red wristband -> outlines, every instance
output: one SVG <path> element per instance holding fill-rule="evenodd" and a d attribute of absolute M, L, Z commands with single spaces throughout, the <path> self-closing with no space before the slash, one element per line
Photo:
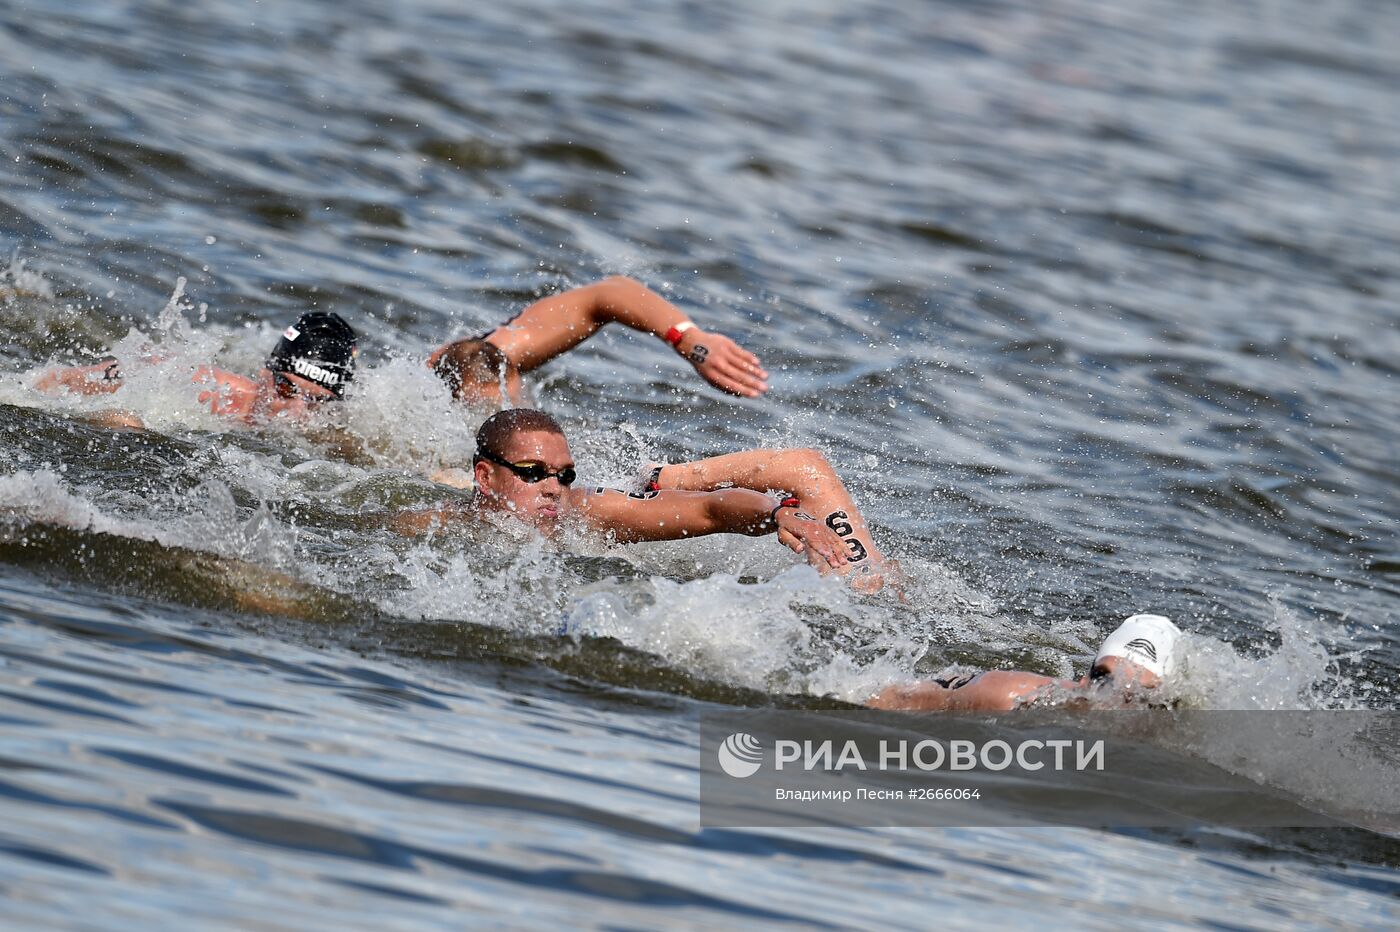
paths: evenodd
<path fill-rule="evenodd" d="M 692 322 L 686 321 L 671 327 L 664 336 L 665 341 L 674 347 L 678 347 L 679 343 L 683 337 L 684 333 L 696 326 Z"/>
<path fill-rule="evenodd" d="M 800 500 L 795 497 L 787 497 L 774 507 L 769 516 L 769 523 L 776 525 L 776 516 L 778 511 L 785 507 L 800 507 Z"/>

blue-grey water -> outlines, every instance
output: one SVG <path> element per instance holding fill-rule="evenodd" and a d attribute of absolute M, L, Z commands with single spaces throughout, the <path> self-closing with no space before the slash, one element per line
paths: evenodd
<path fill-rule="evenodd" d="M 718 830 L 699 827 L 696 713 L 736 705 L 837 706 L 956 664 L 1081 674 L 1099 638 L 1132 611 L 1164 611 L 1190 633 L 1177 699 L 1199 709 L 1395 709 L 1400 668 L 1400 431 L 1400 8 L 1386 3 L 978 2 L 570 3 L 542 0 L 476 8 L 442 1 L 88 4 L 27 0 L 0 6 L 0 915 L 13 925 L 440 928 L 463 925 L 970 927 L 983 922 L 1253 928 L 1394 925 L 1400 912 L 1400 844 L 1391 833 L 1100 832 L 1070 829 Z M 586 476 L 606 484 L 649 459 L 678 460 L 761 445 L 818 446 L 834 463 L 911 579 L 905 595 L 856 596 L 808 571 L 770 540 L 720 539 L 623 549 L 580 540 L 559 552 L 535 540 L 397 539 L 381 523 L 393 508 L 438 497 L 426 474 L 467 459 L 479 414 L 456 409 L 421 362 L 431 346 L 504 320 L 533 298 L 615 272 L 634 276 L 761 355 L 774 388 L 755 402 L 720 396 L 656 339 L 609 331 L 530 377 L 537 403 L 562 416 Z M 335 424 L 308 437 L 282 429 L 230 431 L 169 374 L 194 359 L 252 372 L 284 324 L 309 306 L 341 313 L 362 333 L 362 371 Z M 45 397 L 30 388 L 35 370 L 153 344 L 170 364 L 132 373 L 119 401 L 150 429 L 114 432 L 91 419 L 112 401 Z M 1262 777 L 1320 809 L 1351 807 L 1353 787 L 1318 797 L 1339 764 L 1306 759 Z"/>

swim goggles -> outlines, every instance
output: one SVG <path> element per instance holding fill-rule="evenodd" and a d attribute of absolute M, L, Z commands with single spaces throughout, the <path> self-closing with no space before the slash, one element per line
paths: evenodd
<path fill-rule="evenodd" d="M 577 478 L 576 470 L 572 465 L 565 467 L 557 472 L 551 472 L 544 464 L 537 461 L 529 461 L 513 463 L 488 452 L 477 452 L 475 460 L 484 460 L 506 468 L 523 481 L 532 484 L 540 482 L 552 477 L 565 487 L 570 486 Z"/>
<path fill-rule="evenodd" d="M 307 403 L 313 404 L 328 400 L 336 400 L 340 397 L 333 390 L 319 385 L 315 386 L 324 389 L 328 394 L 314 394 L 305 390 L 294 382 L 285 374 L 279 371 L 273 371 L 273 382 L 278 395 L 283 398 L 299 397 Z"/>

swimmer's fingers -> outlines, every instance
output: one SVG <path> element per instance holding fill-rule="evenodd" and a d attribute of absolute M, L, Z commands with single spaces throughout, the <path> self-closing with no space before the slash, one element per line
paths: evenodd
<path fill-rule="evenodd" d="M 768 378 L 768 373 L 763 369 L 757 356 L 735 344 L 740 365 L 757 376 L 764 379 Z"/>
<path fill-rule="evenodd" d="M 788 523 L 784 523 L 782 529 L 791 533 L 803 546 L 803 550 L 797 552 L 806 554 L 808 561 L 819 568 L 827 567 L 837 569 L 843 567 L 848 563 L 847 550 L 843 540 L 829 528 L 818 522 L 805 519 L 799 519 L 795 517 Z"/>
<path fill-rule="evenodd" d="M 766 391 L 768 386 L 762 378 L 723 361 L 713 361 L 696 367 L 704 377 L 714 385 L 727 393 L 747 397 L 758 397 Z"/>
<path fill-rule="evenodd" d="M 767 390 L 767 374 L 761 367 L 756 356 L 742 349 L 732 340 L 722 335 L 707 332 L 698 334 L 688 345 L 683 345 L 682 349 L 701 375 L 718 388 L 729 393 L 745 397 L 757 397 Z"/>
<path fill-rule="evenodd" d="M 755 366 L 751 366 L 741 361 L 725 360 L 724 364 L 734 380 L 742 385 L 755 396 L 763 394 L 768 388 L 766 373 Z"/>
<path fill-rule="evenodd" d="M 797 554 L 805 556 L 808 563 L 816 568 L 823 573 L 831 564 L 827 556 L 820 553 L 816 550 L 808 547 L 802 538 L 788 530 L 780 530 L 778 534 L 779 541 Z"/>
<path fill-rule="evenodd" d="M 197 403 L 208 404 L 211 414 L 217 415 L 233 413 L 236 406 L 217 390 L 201 390 L 197 396 Z"/>
<path fill-rule="evenodd" d="M 731 339 L 721 337 L 725 342 L 725 351 L 721 360 L 733 368 L 745 378 L 756 380 L 761 383 L 767 381 L 768 373 L 763 368 L 757 356 L 741 347 Z"/>
<path fill-rule="evenodd" d="M 816 529 L 808 540 L 809 546 L 816 550 L 826 561 L 831 568 L 839 568 L 845 566 L 848 562 L 847 549 L 843 540 L 831 529 L 815 522 L 810 522 Z"/>
<path fill-rule="evenodd" d="M 712 364 L 700 369 L 701 373 L 711 384 L 725 392 L 736 396 L 753 398 L 759 396 L 766 390 L 766 386 L 761 382 L 755 382 L 753 379 Z"/>

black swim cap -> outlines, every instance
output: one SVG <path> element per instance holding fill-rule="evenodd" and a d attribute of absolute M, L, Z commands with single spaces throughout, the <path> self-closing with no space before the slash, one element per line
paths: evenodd
<path fill-rule="evenodd" d="M 347 322 L 335 313 L 314 311 L 303 314 L 294 324 L 287 328 L 265 363 L 269 371 L 295 374 L 329 390 L 337 397 L 342 397 L 347 383 L 353 379 L 357 350 L 356 334 Z"/>

